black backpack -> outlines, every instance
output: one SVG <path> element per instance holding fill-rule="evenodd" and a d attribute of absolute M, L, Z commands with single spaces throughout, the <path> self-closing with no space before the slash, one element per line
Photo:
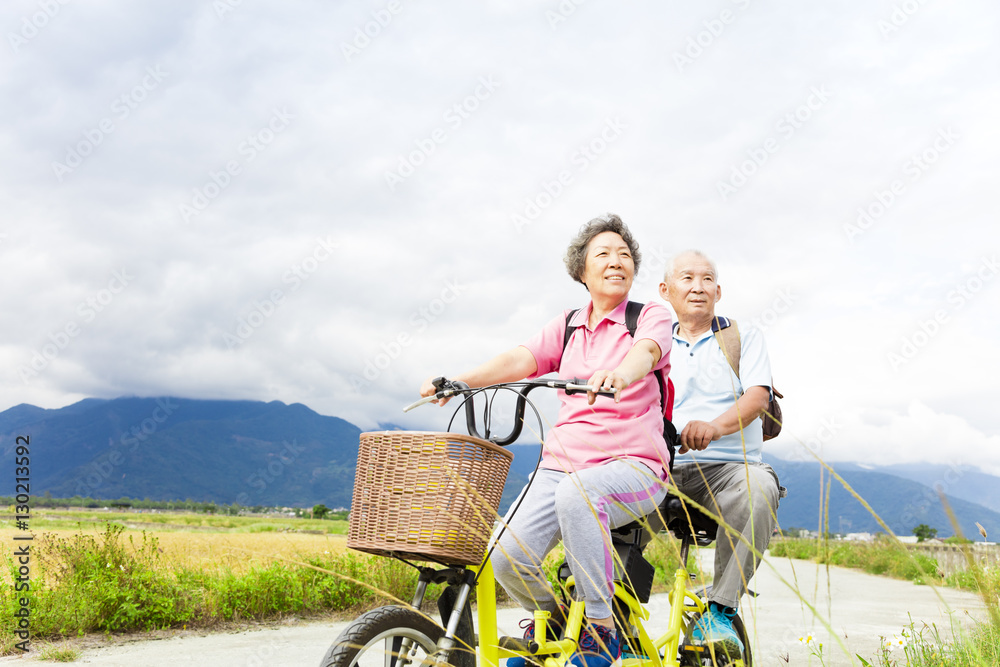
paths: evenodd
<path fill-rule="evenodd" d="M 670 454 L 669 468 L 672 469 L 678 438 L 677 432 L 671 420 L 674 392 L 673 383 L 663 374 L 662 370 L 658 369 L 653 372 L 657 379 L 657 383 L 660 390 L 661 404 L 664 425 L 663 434 Z M 634 338 L 637 327 L 639 316 L 645 304 L 639 302 L 629 301 L 626 308 L 626 325 L 630 335 Z M 578 327 L 570 327 L 570 321 L 580 309 L 574 309 L 567 314 L 563 345 L 564 352 L 573 333 Z"/>

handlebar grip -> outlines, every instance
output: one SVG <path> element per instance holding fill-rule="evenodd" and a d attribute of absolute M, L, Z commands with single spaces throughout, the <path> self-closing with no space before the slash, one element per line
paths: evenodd
<path fill-rule="evenodd" d="M 404 407 L 403 412 L 408 412 L 418 407 L 433 401 L 439 397 L 436 395 L 430 395 L 432 396 L 425 397 L 411 404 Z"/>
<path fill-rule="evenodd" d="M 567 381 L 564 390 L 567 395 L 590 392 L 600 395 L 615 396 L 620 392 L 616 389 L 609 390 L 600 388 L 596 390 L 589 385 L 587 379 L 577 378 Z"/>
<path fill-rule="evenodd" d="M 454 395 L 464 389 L 468 390 L 468 385 L 458 382 L 448 381 L 443 375 L 435 378 L 431 381 L 436 391 L 433 395 L 425 397 L 403 408 L 404 413 L 435 400 L 449 397 Z"/>

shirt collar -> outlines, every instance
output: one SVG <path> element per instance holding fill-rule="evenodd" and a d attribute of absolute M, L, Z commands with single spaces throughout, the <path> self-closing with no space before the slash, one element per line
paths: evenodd
<path fill-rule="evenodd" d="M 722 328 L 729 326 L 729 320 L 726 318 L 718 317 L 713 320 L 713 325 L 711 329 L 706 331 L 699 335 L 698 339 L 693 342 L 697 343 L 705 339 L 714 337 L 716 331 L 718 330 L 716 322 L 721 321 L 724 325 Z M 675 321 L 673 324 L 672 334 L 674 339 L 680 342 L 687 343 L 689 342 L 679 335 L 679 322 Z"/>
<path fill-rule="evenodd" d="M 571 319 L 569 325 L 572 327 L 587 326 L 593 309 L 593 302 L 589 301 L 585 307 L 579 309 Z M 629 299 L 625 298 L 616 308 L 603 318 L 622 325 L 626 324 L 626 312 Z"/>

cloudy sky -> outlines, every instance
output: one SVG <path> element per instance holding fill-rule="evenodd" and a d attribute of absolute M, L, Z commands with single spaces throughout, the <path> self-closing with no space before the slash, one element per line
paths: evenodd
<path fill-rule="evenodd" d="M 352 2 L 160 2 L 17 0 L 2 4 L 0 246 L 3 270 L 0 410 L 25 402 L 54 409 L 86 397 L 167 396 L 294 401 L 369 428 L 385 421 L 440 430 L 446 415 L 432 406 L 404 417 L 400 412 L 426 376 L 458 372 L 526 339 L 561 309 L 583 305 L 587 294 L 562 269 L 562 252 L 580 225 L 603 212 L 618 212 L 637 236 L 645 258 L 631 297 L 652 300 L 667 257 L 688 247 L 699 247 L 717 259 L 724 295 L 719 312 L 764 328 L 786 416 L 785 432 L 770 447 L 779 456 L 804 457 L 808 446 L 828 460 L 970 462 L 1000 474 L 996 371 L 1000 364 L 1000 234 L 996 225 L 1000 145 L 1000 7 L 988 0 L 945 3 L 892 0 L 805 3 L 746 0 L 705 2 Z"/>

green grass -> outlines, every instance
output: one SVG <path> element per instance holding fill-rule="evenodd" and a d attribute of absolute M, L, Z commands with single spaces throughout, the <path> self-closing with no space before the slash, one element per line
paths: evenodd
<path fill-rule="evenodd" d="M 43 661 L 60 662 L 73 662 L 77 660 L 82 656 L 79 650 L 71 648 L 61 648 L 54 646 L 47 646 L 39 652 L 39 659 Z"/>
<path fill-rule="evenodd" d="M 394 598 L 409 600 L 416 586 L 416 570 L 394 560 L 348 553 L 313 557 L 301 563 L 275 561 L 237 573 L 230 570 L 204 571 L 183 566 L 165 567 L 156 538 L 146 533 L 125 536 L 123 526 L 108 523 L 103 533 L 96 535 L 79 533 L 65 539 L 48 535 L 32 544 L 31 592 L 16 592 L 6 583 L 0 589 L 0 615 L 9 620 L 20 606 L 19 597 L 29 598 L 33 638 L 69 637 L 94 632 L 110 633 L 194 626 L 206 627 L 229 621 L 260 620 L 291 614 L 358 611 L 387 603 Z M 5 633 L 0 640 L 0 654 L 15 652 L 13 634 Z M 5 556 L 7 573 L 14 574 L 17 566 L 10 555 Z M 440 589 L 430 589 L 428 599 L 433 600 Z"/>
<path fill-rule="evenodd" d="M 78 529 L 81 525 L 115 523 L 125 526 L 136 526 L 159 530 L 189 530 L 193 528 L 223 532 L 253 532 L 276 531 L 316 532 L 330 534 L 347 534 L 348 524 L 345 519 L 267 518 L 256 516 L 239 516 L 204 514 L 195 514 L 187 512 L 127 512 L 84 510 L 49 510 L 37 514 L 32 520 L 32 527 L 40 531 L 63 529 Z M 13 527 L 12 520 L 0 520 L 0 527 Z"/>
<path fill-rule="evenodd" d="M 898 644 L 894 650 L 890 649 L 888 643 L 884 643 L 882 648 L 870 661 L 858 656 L 862 665 L 883 667 L 995 667 L 1000 664 L 1000 628 L 989 622 L 977 624 L 970 632 L 955 627 L 953 641 L 946 641 L 937 627 L 925 625 L 918 629 L 911 623 L 910 628 L 904 632 L 901 638 L 891 638 Z"/>
<path fill-rule="evenodd" d="M 786 538 L 771 542 L 769 549 L 771 556 L 813 560 L 821 563 L 859 569 L 871 574 L 894 577 L 921 583 L 943 583 L 938 574 L 938 564 L 936 560 L 921 553 L 909 550 L 903 545 L 885 540 L 874 542 L 844 542 Z"/>

